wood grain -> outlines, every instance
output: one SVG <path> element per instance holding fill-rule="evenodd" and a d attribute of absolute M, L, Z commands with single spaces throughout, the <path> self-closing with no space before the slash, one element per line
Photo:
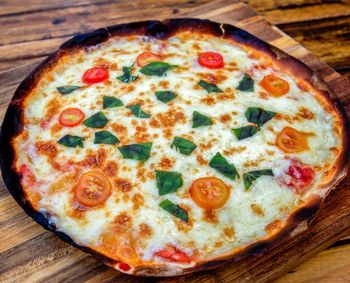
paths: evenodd
<path fill-rule="evenodd" d="M 58 1 L 31 0 L 28 8 L 13 1 L 1 1 L 0 18 L 0 86 L 0 120 L 2 120 L 4 112 L 16 86 L 44 57 L 55 50 L 59 44 L 78 32 L 84 32 L 102 26 L 127 21 L 154 18 L 154 14 L 160 19 L 168 17 L 189 16 L 208 18 L 218 21 L 232 23 L 244 28 L 261 38 L 268 41 L 302 60 L 315 69 L 327 82 L 341 99 L 350 114 L 350 83 L 329 67 L 321 62 L 295 41 L 242 3 L 224 0 L 212 1 L 183 1 L 165 0 L 160 6 L 158 1 L 90 1 L 86 0 Z M 264 282 L 269 281 L 291 271 L 277 282 L 343 282 L 350 281 L 350 246 L 346 240 L 320 254 L 302 265 L 297 265 L 342 238 L 350 235 L 350 180 L 346 179 L 327 199 L 325 207 L 319 214 L 310 230 L 286 241 L 281 246 L 271 249 L 266 256 L 244 257 L 222 269 L 174 278 L 151 280 L 161 282 Z M 60 241 L 52 233 L 47 232 L 25 215 L 21 209 L 9 195 L 1 181 L 0 189 L 0 282 L 56 282 L 60 281 L 81 282 L 150 282 L 150 279 L 137 279 L 120 273 L 99 263 L 93 258 Z M 349 23 L 350 19 L 348 1 L 255 0 L 249 2 L 252 7 L 340 71 L 350 74 L 349 57 Z"/>

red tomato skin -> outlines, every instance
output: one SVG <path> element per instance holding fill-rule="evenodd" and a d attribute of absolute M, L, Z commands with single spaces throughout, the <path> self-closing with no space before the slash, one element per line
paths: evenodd
<path fill-rule="evenodd" d="M 188 256 L 187 254 L 173 246 L 168 246 L 170 247 L 165 248 L 154 253 L 155 256 L 158 256 L 169 260 L 174 262 L 189 263 L 191 262 L 191 260 Z"/>
<path fill-rule="evenodd" d="M 131 269 L 130 265 L 126 264 L 128 263 L 120 262 L 118 265 L 119 269 L 126 272 L 130 270 Z"/>
<path fill-rule="evenodd" d="M 102 67 L 94 67 L 92 68 L 87 70 L 83 75 L 82 79 L 84 83 L 89 84 L 93 84 L 101 82 L 106 80 L 109 78 L 109 74 L 108 70 Z"/>
<path fill-rule="evenodd" d="M 218 69 L 224 67 L 224 61 L 222 55 L 219 54 L 214 52 L 205 52 L 198 55 L 198 62 L 201 66 L 206 67 L 212 69 Z"/>
<path fill-rule="evenodd" d="M 152 62 L 161 61 L 163 61 L 162 60 L 161 56 L 152 52 L 149 52 L 147 51 L 142 53 L 137 56 L 136 61 L 138 66 L 143 67 L 148 64 Z"/>
<path fill-rule="evenodd" d="M 85 115 L 80 109 L 76 108 L 67 108 L 61 112 L 59 119 L 60 124 L 67 127 L 73 127 L 78 125 L 84 120 L 85 116 Z M 65 115 L 75 115 L 77 116 L 77 120 L 73 121 L 69 121 L 69 119 L 67 119 L 66 120 Z"/>
<path fill-rule="evenodd" d="M 311 167 L 307 167 L 307 166 L 303 167 L 297 164 L 293 164 L 289 166 L 287 173 L 291 178 L 291 180 L 286 184 L 289 186 L 294 188 L 297 193 L 302 193 L 306 188 L 310 186 L 313 181 L 315 177 L 315 173 L 313 169 Z"/>

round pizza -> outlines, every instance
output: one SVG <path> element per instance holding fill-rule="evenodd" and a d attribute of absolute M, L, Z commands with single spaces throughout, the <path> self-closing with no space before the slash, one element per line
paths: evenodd
<path fill-rule="evenodd" d="M 347 144 L 345 116 L 331 97 L 326 85 L 306 65 L 244 31 L 233 26 L 199 19 L 175 19 L 162 21 L 148 21 L 112 26 L 77 36 L 65 43 L 26 78 L 18 88 L 9 107 L 2 127 L 1 144 L 3 176 L 10 192 L 30 216 L 42 225 L 73 245 L 96 256 L 105 263 L 123 272 L 136 275 L 171 276 L 215 267 L 244 254 L 263 252 L 272 245 L 276 245 L 298 227 L 307 228 L 306 221 L 316 213 L 326 196 L 345 175 Z"/>

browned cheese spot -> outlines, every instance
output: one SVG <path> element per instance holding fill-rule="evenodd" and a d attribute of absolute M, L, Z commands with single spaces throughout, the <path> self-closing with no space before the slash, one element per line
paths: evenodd
<path fill-rule="evenodd" d="M 148 238 L 152 236 L 153 235 L 153 231 L 152 229 L 149 225 L 145 223 L 141 223 L 139 226 L 139 232 L 142 238 Z"/>
<path fill-rule="evenodd" d="M 118 169 L 118 165 L 117 162 L 113 161 L 108 161 L 105 166 L 103 170 L 107 176 L 108 175 L 110 177 L 115 177 L 117 173 Z"/>
<path fill-rule="evenodd" d="M 215 212 L 215 210 L 204 210 L 203 215 L 203 220 L 210 223 L 217 224 L 218 222 L 217 216 Z"/>
<path fill-rule="evenodd" d="M 91 149 L 87 150 L 87 153 L 84 160 L 81 162 L 83 166 L 87 166 L 93 168 L 101 168 L 106 158 L 106 152 L 104 148 L 99 148 L 97 152 L 93 152 Z"/>
<path fill-rule="evenodd" d="M 133 187 L 133 185 L 129 180 L 121 178 L 116 178 L 115 181 L 116 188 L 120 191 L 126 193 L 131 191 Z"/>
<path fill-rule="evenodd" d="M 144 200 L 143 196 L 139 193 L 135 193 L 132 198 L 131 201 L 132 199 L 133 205 L 133 209 L 136 210 L 140 208 L 140 207 L 144 205 Z"/>
<path fill-rule="evenodd" d="M 51 158 L 55 157 L 57 154 L 57 152 L 56 143 L 52 141 L 39 141 L 35 143 L 36 151 L 40 154 L 44 155 Z"/>
<path fill-rule="evenodd" d="M 121 212 L 120 214 L 116 216 L 114 220 L 116 233 L 117 232 L 125 232 L 129 230 L 132 226 L 132 219 L 130 215 L 126 212 Z"/>
<path fill-rule="evenodd" d="M 265 213 L 264 214 L 264 210 L 259 204 L 255 203 L 252 203 L 251 205 L 251 209 L 254 214 L 260 217 L 264 217 Z"/>
<path fill-rule="evenodd" d="M 172 168 L 175 162 L 175 160 L 167 157 L 165 156 L 163 156 L 160 161 L 158 165 L 159 165 L 160 168 L 164 170 L 168 170 Z"/>
<path fill-rule="evenodd" d="M 278 229 L 279 231 L 282 225 L 282 222 L 278 219 L 276 219 L 265 227 L 265 231 L 269 234 L 272 234 L 278 231 Z"/>

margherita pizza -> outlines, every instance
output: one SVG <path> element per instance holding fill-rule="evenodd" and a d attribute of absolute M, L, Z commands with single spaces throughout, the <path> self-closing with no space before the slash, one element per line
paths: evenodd
<path fill-rule="evenodd" d="M 45 227 L 72 244 L 95 255 L 116 269 L 136 275 L 171 276 L 215 267 L 237 256 L 277 243 L 317 211 L 326 195 L 346 173 L 347 141 L 344 116 L 330 96 L 325 84 L 304 64 L 251 35 L 233 26 L 195 19 L 177 19 L 160 22 L 151 21 L 117 25 L 76 37 L 64 44 L 25 79 L 17 90 L 6 115 L 2 129 L 1 143 L 3 176 L 9 190 L 29 215 Z"/>

